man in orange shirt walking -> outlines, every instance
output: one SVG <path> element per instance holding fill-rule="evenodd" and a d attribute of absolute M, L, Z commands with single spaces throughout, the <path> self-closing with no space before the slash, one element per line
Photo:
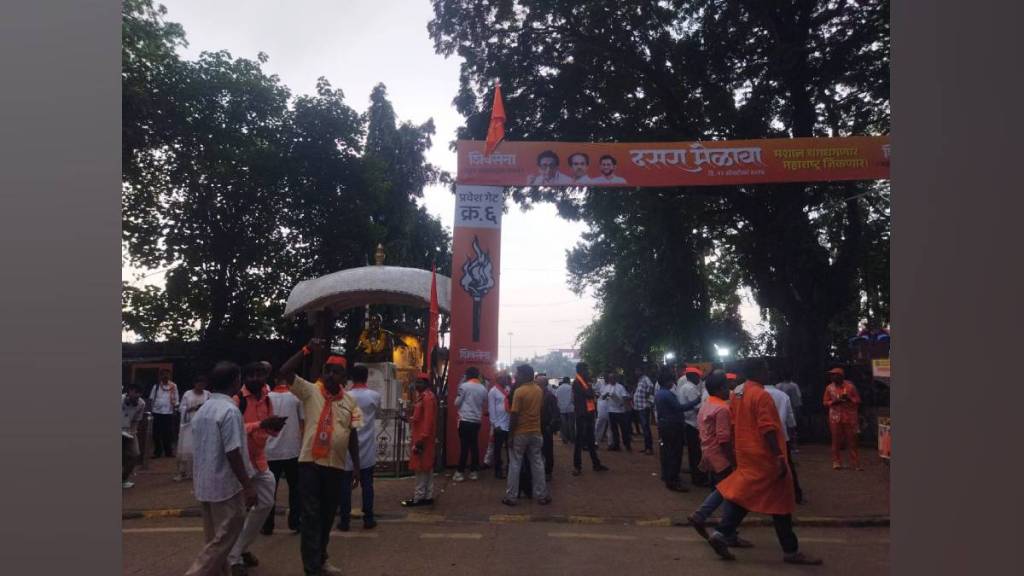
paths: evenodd
<path fill-rule="evenodd" d="M 845 372 L 839 367 L 829 370 L 829 375 L 831 382 L 827 387 L 824 394 L 823 403 L 829 410 L 829 424 L 832 441 L 832 451 L 833 469 L 838 470 L 842 468 L 841 453 L 841 445 L 845 443 L 850 453 L 850 458 L 853 465 L 858 471 L 863 470 L 859 464 L 857 448 L 858 420 L 858 411 L 861 400 L 855 386 L 849 380 L 845 380 Z"/>
<path fill-rule="evenodd" d="M 228 557 L 233 575 L 245 575 L 249 567 L 257 566 L 259 562 L 248 549 L 274 505 L 275 479 L 269 468 L 265 450 L 266 444 L 271 436 L 276 436 L 284 426 L 285 418 L 275 416 L 269 398 L 270 390 L 266 383 L 267 374 L 264 366 L 258 361 L 245 366 L 242 371 L 244 387 L 234 400 L 242 413 L 249 459 L 256 472 L 250 480 L 257 493 L 257 504 L 247 512 L 243 528 Z"/>
<path fill-rule="evenodd" d="M 794 486 L 790 475 L 782 424 L 772 398 L 763 388 L 763 383 L 769 381 L 767 366 L 763 360 L 750 360 L 746 370 L 744 388 L 730 400 L 730 411 L 733 421 L 736 464 L 735 471 L 718 483 L 717 490 L 725 500 L 722 519 L 717 529 L 709 538 L 709 543 L 717 554 L 724 559 L 731 560 L 736 559 L 729 550 L 729 544 L 742 521 L 749 511 L 772 516 L 774 527 L 784 553 L 783 560 L 790 564 L 819 565 L 823 561 L 800 553 L 797 537 L 792 528 L 792 513 L 795 507 Z"/>

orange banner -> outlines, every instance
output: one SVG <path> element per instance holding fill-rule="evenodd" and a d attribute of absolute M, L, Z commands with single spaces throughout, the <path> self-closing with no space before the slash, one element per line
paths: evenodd
<path fill-rule="evenodd" d="M 809 138 L 657 143 L 584 143 L 509 141 L 501 143 L 493 154 L 485 155 L 483 141 L 459 141 L 457 183 L 464 184 L 503 186 L 595 187 L 646 187 L 713 186 L 770 183 L 889 179 L 890 151 L 889 135 L 840 138 Z"/>
<path fill-rule="evenodd" d="M 493 383 L 499 343 L 498 322 L 499 305 L 501 218 L 504 202 L 503 190 L 499 187 L 458 185 L 456 191 L 456 201 L 454 225 L 451 300 L 451 329 L 448 386 L 447 465 L 456 465 L 458 454 L 457 409 L 454 405 L 457 390 L 467 367 L 476 366 L 488 381 Z M 486 417 L 482 423 L 480 440 L 481 458 L 487 447 L 489 424 Z"/>

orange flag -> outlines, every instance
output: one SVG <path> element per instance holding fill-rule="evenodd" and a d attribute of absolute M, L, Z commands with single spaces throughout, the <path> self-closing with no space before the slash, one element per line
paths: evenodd
<path fill-rule="evenodd" d="M 500 84 L 496 84 L 491 118 L 486 138 L 484 154 L 488 156 L 492 154 L 499 143 L 503 140 L 505 135 L 504 130 L 506 117 L 500 88 Z"/>
<path fill-rule="evenodd" d="M 427 373 L 432 374 L 432 353 L 438 344 L 439 318 L 439 309 L 436 280 L 436 262 L 432 269 L 432 278 L 430 298 L 429 320 L 427 346 Z"/>

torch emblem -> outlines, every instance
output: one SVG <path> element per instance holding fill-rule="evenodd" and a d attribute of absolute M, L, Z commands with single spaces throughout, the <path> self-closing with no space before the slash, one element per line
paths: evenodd
<path fill-rule="evenodd" d="M 495 285 L 492 272 L 492 263 L 488 252 L 483 251 L 480 246 L 478 237 L 474 236 L 473 246 L 474 254 L 472 258 L 467 257 L 466 261 L 462 267 L 462 276 L 460 283 L 464 291 L 472 297 L 473 305 L 472 340 L 478 343 L 480 335 L 480 326 L 481 304 L 482 300 Z"/>

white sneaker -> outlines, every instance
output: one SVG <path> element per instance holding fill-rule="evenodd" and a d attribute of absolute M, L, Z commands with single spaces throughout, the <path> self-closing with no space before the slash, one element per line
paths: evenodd
<path fill-rule="evenodd" d="M 134 487 L 134 483 L 130 481 L 126 481 L 122 483 L 122 488 L 124 489 L 128 489 Z"/>
<path fill-rule="evenodd" d="M 479 479 L 479 476 L 477 472 L 470 472 L 469 477 L 470 480 L 475 481 Z"/>
<path fill-rule="evenodd" d="M 465 479 L 464 475 L 460 472 L 456 471 L 453 476 L 452 478 L 454 482 L 463 482 Z"/>
<path fill-rule="evenodd" d="M 325 563 L 321 569 L 322 574 L 329 576 L 342 576 L 343 574 L 342 570 L 336 566 L 329 563 Z"/>

